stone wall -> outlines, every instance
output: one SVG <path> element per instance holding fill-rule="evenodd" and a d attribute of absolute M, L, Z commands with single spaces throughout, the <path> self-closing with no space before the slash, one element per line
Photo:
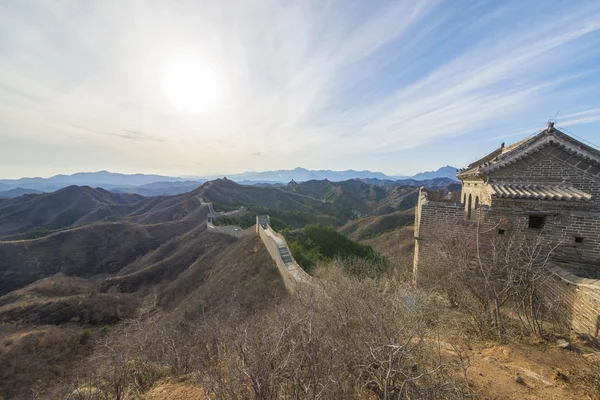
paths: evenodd
<path fill-rule="evenodd" d="M 275 261 L 286 288 L 290 294 L 294 294 L 300 284 L 311 283 L 312 277 L 305 272 L 296 261 L 292 259 L 292 263 L 285 263 L 281 256 L 280 250 L 281 246 L 285 247 L 291 256 L 291 252 L 283 236 L 273 231 L 269 226 L 265 229 L 262 224 L 256 223 L 257 230 L 260 237 L 274 261 Z"/>
<path fill-rule="evenodd" d="M 463 204 L 450 201 L 430 201 L 427 190 L 420 188 L 418 202 L 415 211 L 415 226 L 414 230 L 415 244 L 413 266 L 413 285 L 417 287 L 421 272 L 422 256 L 427 254 L 428 247 L 435 244 L 435 237 L 442 230 L 446 231 L 450 227 L 459 231 L 471 228 L 476 222 L 478 217 L 484 213 L 485 207 L 482 207 L 476 211 L 471 220 L 465 219 L 465 209 Z"/>
<path fill-rule="evenodd" d="M 462 186 L 460 202 L 463 203 L 465 215 L 468 215 L 469 206 L 470 207 L 472 215 L 474 210 L 483 205 L 491 205 L 492 200 L 488 190 L 483 180 L 474 178 L 474 179 L 465 180 Z"/>
<path fill-rule="evenodd" d="M 452 230 L 461 235 L 474 235 L 474 229 L 479 222 L 479 229 L 489 234 L 508 235 L 516 233 L 524 237 L 528 235 L 541 235 L 549 243 L 561 243 L 554 252 L 551 271 L 553 275 L 545 291 L 551 298 L 559 301 L 560 309 L 565 325 L 578 332 L 597 335 L 600 315 L 600 281 L 588 277 L 598 277 L 600 262 L 600 216 L 597 212 L 586 210 L 586 203 L 577 203 L 553 201 L 535 201 L 508 199 L 494 199 L 492 207 L 482 205 L 474 214 L 471 220 L 465 218 L 464 205 L 458 203 L 434 201 L 428 200 L 426 191 L 421 190 L 415 214 L 415 248 L 413 273 L 414 285 L 418 284 L 422 268 L 426 268 L 428 247 L 436 244 L 436 236 Z M 532 213 L 546 215 L 546 221 L 542 230 L 533 230 L 528 227 L 529 217 Z M 576 243 L 574 237 L 584 237 L 583 243 Z"/>
<path fill-rule="evenodd" d="M 292 295 L 295 291 L 296 287 L 296 283 L 292 275 L 288 272 L 284 262 L 281 258 L 279 254 L 278 246 L 274 240 L 268 236 L 264 229 L 259 225 L 257 225 L 258 232 L 261 239 L 265 245 L 269 253 L 275 262 L 282 278 L 287 291 Z"/>
<path fill-rule="evenodd" d="M 600 280 L 587 279 L 576 276 L 558 266 L 554 265 L 549 268 L 553 274 L 552 278 L 544 288 L 550 299 L 560 299 L 558 314 L 563 320 L 564 324 L 571 327 L 574 331 L 598 337 L 600 325 Z"/>
<path fill-rule="evenodd" d="M 252 233 L 253 228 L 242 230 L 241 228 L 233 226 L 216 226 L 209 220 L 207 220 L 207 229 L 209 232 L 216 233 L 224 234 L 238 238 L 240 238 Z"/>
<path fill-rule="evenodd" d="M 558 245 L 553 255 L 554 260 L 562 262 L 568 262 L 581 269 L 581 265 L 586 264 L 589 276 L 596 276 L 600 274 L 600 212 L 588 209 L 587 202 L 545 201 L 538 201 L 511 199 L 494 199 L 492 207 L 486 213 L 486 225 L 496 224 L 507 233 L 518 232 L 524 235 L 540 235 L 550 244 Z M 544 215 L 544 224 L 542 230 L 529 229 L 529 215 Z"/>

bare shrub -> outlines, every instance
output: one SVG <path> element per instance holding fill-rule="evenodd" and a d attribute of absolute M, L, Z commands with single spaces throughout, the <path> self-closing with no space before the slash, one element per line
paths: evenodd
<path fill-rule="evenodd" d="M 429 240 L 422 263 L 420 284 L 446 294 L 450 303 L 466 311 L 471 318 L 472 326 L 482 337 L 494 337 L 500 340 L 510 324 L 506 318 L 508 314 L 517 315 L 522 333 L 544 335 L 544 322 L 549 320 L 555 306 L 552 301 L 543 295 L 543 288 L 552 275 L 546 270 L 549 259 L 557 245 L 544 240 L 542 235 L 524 235 L 515 233 L 501 236 L 491 234 L 496 231 L 495 227 L 484 231 L 479 224 L 472 230 L 448 226 L 440 229 Z"/>
<path fill-rule="evenodd" d="M 144 321 L 133 321 L 101 338 L 100 347 L 89 364 L 96 366 L 90 375 L 93 382 L 80 380 L 80 385 L 100 391 L 109 398 L 121 399 L 143 394 L 159 379 L 167 377 L 185 377 L 203 388 L 212 398 L 235 399 L 277 399 L 281 398 L 318 399 L 340 398 L 349 399 L 377 398 L 386 399 L 431 398 L 463 398 L 469 391 L 463 373 L 468 366 L 461 357 L 440 351 L 435 336 L 438 307 L 430 298 L 400 286 L 387 284 L 386 280 L 348 276 L 338 264 L 316 271 L 320 287 L 300 289 L 296 296 L 251 316 L 233 309 L 228 315 L 207 316 L 191 323 L 173 323 L 166 319 L 156 318 Z"/>

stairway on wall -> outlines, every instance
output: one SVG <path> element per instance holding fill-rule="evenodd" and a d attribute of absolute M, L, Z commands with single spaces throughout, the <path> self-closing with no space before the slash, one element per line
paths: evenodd
<path fill-rule="evenodd" d="M 291 264 L 293 264 L 293 259 L 288 250 L 287 247 L 279 247 L 279 251 L 282 259 L 286 265 Z"/>

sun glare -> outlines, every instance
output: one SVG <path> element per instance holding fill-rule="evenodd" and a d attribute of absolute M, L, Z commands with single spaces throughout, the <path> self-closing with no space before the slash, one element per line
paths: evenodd
<path fill-rule="evenodd" d="M 181 55 L 174 58 L 167 64 L 163 80 L 163 89 L 170 104 L 175 108 L 183 112 L 190 113 L 204 113 L 212 110 L 220 103 L 222 95 L 222 87 L 218 74 L 207 64 L 201 62 L 196 58 L 186 55 Z"/>

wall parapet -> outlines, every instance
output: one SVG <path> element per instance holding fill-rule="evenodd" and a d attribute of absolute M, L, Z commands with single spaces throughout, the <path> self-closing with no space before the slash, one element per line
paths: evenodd
<path fill-rule="evenodd" d="M 546 285 L 545 290 L 547 294 L 550 298 L 557 299 L 561 302 L 561 313 L 565 321 L 575 332 L 584 333 L 597 337 L 600 329 L 600 280 L 595 279 L 583 278 L 575 275 L 555 264 L 551 264 L 547 267 L 552 274 L 552 280 Z"/>
<path fill-rule="evenodd" d="M 252 233 L 252 229 L 243 230 L 242 228 L 235 226 L 215 226 L 211 220 L 207 220 L 207 228 L 209 232 L 224 234 L 238 238 L 246 236 Z"/>
<path fill-rule="evenodd" d="M 282 277 L 285 285 L 289 293 L 294 294 L 299 284 L 304 284 L 311 283 L 312 277 L 302 269 L 300 265 L 293 259 L 291 252 L 283 236 L 272 230 L 270 226 L 265 223 L 265 219 L 259 220 L 264 223 L 259 223 L 258 217 L 256 228 L 260 237 L 277 266 Z"/>

